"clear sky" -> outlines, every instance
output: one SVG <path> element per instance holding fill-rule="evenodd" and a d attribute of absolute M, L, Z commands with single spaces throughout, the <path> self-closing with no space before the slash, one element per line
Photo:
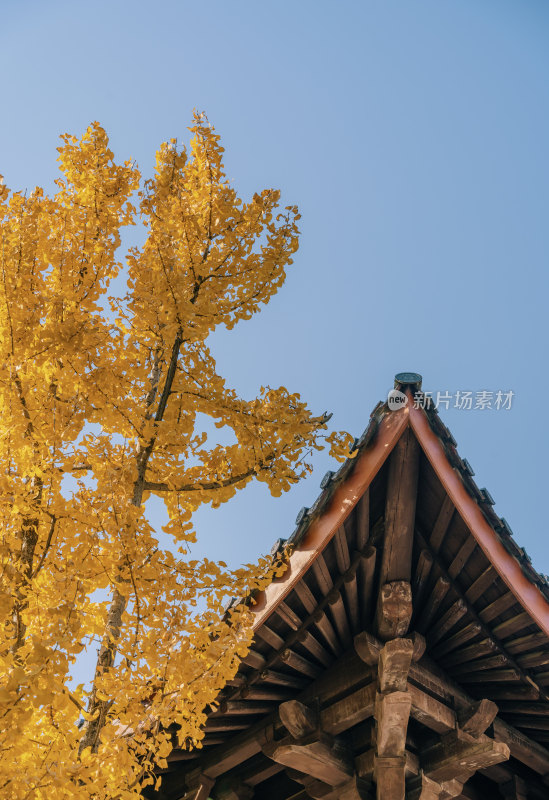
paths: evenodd
<path fill-rule="evenodd" d="M 397 371 L 420 371 L 428 391 L 514 391 L 512 410 L 441 410 L 464 455 L 496 500 L 496 511 L 505 517 L 541 572 L 549 572 L 549 545 L 545 509 L 548 476 L 546 407 L 549 397 L 547 306 L 549 147 L 549 4 L 543 0 L 335 0 L 168 2 L 2 0 L 0 4 L 0 77 L 1 82 L 0 171 L 11 188 L 51 187 L 56 174 L 57 136 L 66 131 L 79 135 L 93 119 L 105 126 L 118 159 L 136 158 L 144 174 L 151 171 L 157 145 L 174 135 L 185 140 L 193 109 L 205 110 L 224 140 L 228 174 L 244 197 L 266 186 L 280 187 L 287 203 L 298 204 L 303 215 L 301 247 L 285 286 L 263 313 L 230 333 L 217 334 L 212 344 L 220 369 L 245 396 L 267 383 L 301 392 L 315 411 L 332 410 L 334 426 L 360 435 L 377 400 L 384 399 Z M 292 531 L 297 510 L 314 502 L 323 472 L 334 465 L 320 455 L 311 479 L 274 501 L 261 486 L 249 488 L 221 510 L 202 510 L 196 520 L 202 544 L 195 550 L 236 563 L 251 560 Z"/>

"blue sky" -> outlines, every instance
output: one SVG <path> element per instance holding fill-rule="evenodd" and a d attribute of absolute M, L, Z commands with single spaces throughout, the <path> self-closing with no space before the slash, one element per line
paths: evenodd
<path fill-rule="evenodd" d="M 204 109 L 224 140 L 228 174 L 244 197 L 266 186 L 280 187 L 285 201 L 298 204 L 303 215 L 301 247 L 285 286 L 263 313 L 230 333 L 217 334 L 212 343 L 220 369 L 245 396 L 267 383 L 300 391 L 315 411 L 332 410 L 334 427 L 361 434 L 377 401 L 385 397 L 398 370 L 422 372 L 425 390 L 515 391 L 511 411 L 442 410 L 442 415 L 477 474 L 540 571 L 549 572 L 545 509 L 548 437 L 544 416 L 549 394 L 547 307 L 549 143 L 549 6 L 540 0 L 405 0 L 234 2 L 75 2 L 4 2 L 0 12 L 2 124 L 0 128 L 0 172 L 14 190 L 53 185 L 59 133 L 79 133 L 96 118 L 106 128 L 118 159 L 136 158 L 145 175 L 151 170 L 157 145 L 174 135 L 185 140 L 193 108 Z M 236 563 L 251 560 L 291 533 L 298 509 L 313 502 L 330 459 L 318 456 L 313 477 L 274 501 L 261 485 L 249 488 L 221 510 L 204 509 L 195 518 L 202 544 L 196 550 Z"/>

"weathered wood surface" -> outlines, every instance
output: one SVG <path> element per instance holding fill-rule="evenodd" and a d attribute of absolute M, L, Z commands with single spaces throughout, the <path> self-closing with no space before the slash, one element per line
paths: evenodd
<path fill-rule="evenodd" d="M 510 754 L 509 747 L 502 742 L 498 742 L 485 736 L 475 739 L 456 732 L 455 735 L 449 734 L 440 741 L 424 758 L 424 771 L 429 778 L 440 783 L 447 781 L 456 780 L 463 784 L 479 770 L 501 762 L 508 760 Z"/>
<path fill-rule="evenodd" d="M 396 639 L 387 642 L 381 651 L 378 664 L 378 675 L 379 689 L 381 693 L 393 692 L 398 691 L 402 692 L 406 691 L 409 670 L 411 665 L 414 648 L 413 642 L 408 639 Z"/>
<path fill-rule="evenodd" d="M 396 691 L 386 695 L 378 694 L 375 705 L 376 729 L 376 751 L 378 756 L 389 757 L 404 757 L 406 746 L 407 726 L 411 708 L 411 695 L 407 692 Z"/>
<path fill-rule="evenodd" d="M 317 779 L 331 786 L 337 786 L 351 779 L 355 773 L 351 757 L 343 748 L 336 745 L 331 737 L 320 734 L 309 741 L 303 739 L 297 740 L 290 736 L 278 741 L 269 743 L 264 746 L 263 751 L 272 760 Z"/>
<path fill-rule="evenodd" d="M 405 581 L 395 581 L 381 585 L 376 613 L 376 624 L 379 637 L 384 641 L 404 636 L 408 630 L 412 614 L 412 596 L 410 583 Z"/>
<path fill-rule="evenodd" d="M 299 701 L 295 700 L 291 700 L 281 704 L 279 708 L 280 717 L 283 724 L 291 735 L 297 739 L 309 735 L 319 728 L 319 724 L 318 715 L 315 711 Z"/>
<path fill-rule="evenodd" d="M 435 523 L 432 530 L 430 538 L 430 543 L 433 550 L 436 554 L 440 549 L 441 545 L 447 531 L 455 509 L 453 504 L 448 495 L 445 494 Z"/>
<path fill-rule="evenodd" d="M 377 756 L 375 762 L 375 768 L 376 794 L 377 800 L 405 800 L 405 773 L 406 761 L 405 756 L 400 757 L 383 757 Z"/>
<path fill-rule="evenodd" d="M 484 733 L 488 727 L 492 724 L 498 713 L 498 706 L 493 702 L 484 698 L 481 701 L 461 710 L 458 716 L 459 727 L 468 734 L 477 737 Z"/>
<path fill-rule="evenodd" d="M 321 726 L 323 730 L 334 735 L 342 732 L 373 716 L 375 707 L 376 685 L 373 683 L 359 689 L 324 709 L 320 713 Z"/>
<path fill-rule="evenodd" d="M 411 582 L 411 562 L 417 492 L 419 453 L 419 444 L 409 428 L 398 441 L 390 457 L 385 516 L 385 532 L 380 574 L 380 586 L 397 581 Z"/>

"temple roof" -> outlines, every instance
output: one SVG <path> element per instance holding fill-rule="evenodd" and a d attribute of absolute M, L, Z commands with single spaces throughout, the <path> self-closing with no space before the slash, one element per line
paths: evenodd
<path fill-rule="evenodd" d="M 160 796 L 169 800 L 192 798 L 258 797 L 262 800 L 320 796 L 301 773 L 272 756 L 272 748 L 291 727 L 286 718 L 289 700 L 314 708 L 325 735 L 334 737 L 355 765 L 353 781 L 372 781 L 372 733 L 377 662 L 384 642 L 404 637 L 413 642 L 414 653 L 407 683 L 412 701 L 406 742 L 407 782 L 428 773 L 421 754 L 441 745 L 431 738 L 459 728 L 466 709 L 481 701 L 496 710 L 481 734 L 495 749 L 509 747 L 507 763 L 487 763 L 465 783 L 461 797 L 475 797 L 513 781 L 526 782 L 533 797 L 547 797 L 544 779 L 549 771 L 549 585 L 515 541 L 507 522 L 495 514 L 489 492 L 476 486 L 471 467 L 457 452 L 456 443 L 433 406 L 422 409 L 420 375 L 400 374 L 395 385 L 409 400 L 397 411 L 379 402 L 352 455 L 336 473 L 326 473 L 315 505 L 301 510 L 292 536 L 276 543 L 273 552 L 291 544 L 288 570 L 255 600 L 255 640 L 235 679 L 221 692 L 218 709 L 209 714 L 202 751 L 173 751 Z M 379 617 L 384 586 L 409 586 L 411 603 L 407 620 L 404 595 L 387 600 L 401 605 L 386 618 Z M 244 786 L 244 794 L 227 794 L 227 786 Z M 357 790 L 356 797 L 367 797 L 367 788 Z"/>

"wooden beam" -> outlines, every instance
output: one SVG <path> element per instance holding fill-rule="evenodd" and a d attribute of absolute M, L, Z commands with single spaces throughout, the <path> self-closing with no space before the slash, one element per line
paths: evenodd
<path fill-rule="evenodd" d="M 384 641 L 404 636 L 408 629 L 412 614 L 412 597 L 410 583 L 405 581 L 394 581 L 383 585 L 379 593 L 376 617 L 377 631 L 380 638 Z"/>
<path fill-rule="evenodd" d="M 436 614 L 450 587 L 450 580 L 443 576 L 439 576 L 434 585 L 429 597 L 425 603 L 421 613 L 417 621 L 417 627 L 420 632 L 425 633 L 429 626 L 432 620 Z"/>
<path fill-rule="evenodd" d="M 467 641 L 483 632 L 484 638 L 494 642 L 498 651 L 508 659 L 510 667 L 518 673 L 518 679 L 535 686 L 539 689 L 542 699 L 549 699 L 549 694 L 538 685 L 538 679 L 534 680 L 533 676 L 524 671 L 509 652 L 505 643 L 500 641 L 520 631 L 528 620 L 528 616 L 525 612 L 504 622 L 491 629 L 480 618 L 468 597 L 463 594 L 457 583 L 453 581 L 453 590 L 458 596 L 458 602 L 464 603 L 468 616 L 472 621 L 456 633 L 431 648 L 433 657 L 438 659 L 460 647 Z M 435 557 L 436 565 L 442 576 L 451 581 L 441 562 Z M 419 531 L 417 535 L 420 546 L 430 548 Z M 497 676 L 493 676 L 494 681 Z"/>
<path fill-rule="evenodd" d="M 435 553 L 438 553 L 451 520 L 455 509 L 454 504 L 446 493 L 431 533 L 430 540 L 431 546 Z"/>
<path fill-rule="evenodd" d="M 495 583 L 497 579 L 497 573 L 494 567 L 490 564 L 471 585 L 467 590 L 465 594 L 466 599 L 473 605 L 484 593 L 487 588 Z"/>
<path fill-rule="evenodd" d="M 286 674 L 281 672 L 269 669 L 264 669 L 259 675 L 257 679 L 269 684 L 274 684 L 278 686 L 283 686 L 296 689 L 303 689 L 306 684 L 304 680 L 298 676 Z"/>
<path fill-rule="evenodd" d="M 401 436 L 390 457 L 385 516 L 385 531 L 380 576 L 380 586 L 397 581 L 411 582 L 411 562 L 417 491 L 419 455 L 419 444 L 409 428 Z"/>
<path fill-rule="evenodd" d="M 446 733 L 456 728 L 456 715 L 454 711 L 443 703 L 410 683 L 408 691 L 411 697 L 411 716 L 428 728 L 435 731 L 440 734 Z"/>
<path fill-rule="evenodd" d="M 295 586 L 295 592 L 311 619 L 311 623 L 317 628 L 331 650 L 336 656 L 340 655 L 342 648 L 334 629 L 325 612 L 324 608 L 318 604 L 312 592 L 305 582 L 302 581 Z"/>
<path fill-rule="evenodd" d="M 238 768 L 238 778 L 240 782 L 252 787 L 254 787 L 284 770 L 283 766 L 277 764 L 266 757 L 261 753 L 249 760 L 244 767 Z"/>
<path fill-rule="evenodd" d="M 375 708 L 376 684 L 372 683 L 355 691 L 351 694 L 332 704 L 320 712 L 321 728 L 328 733 L 336 735 L 373 716 Z"/>
<path fill-rule="evenodd" d="M 376 749 L 374 773 L 378 800 L 405 800 L 406 745 L 407 729 L 411 706 L 411 695 L 405 691 L 394 691 L 384 695 L 378 693 L 375 706 L 376 728 Z"/>
<path fill-rule="evenodd" d="M 356 570 L 351 570 L 345 575 L 344 588 L 351 629 L 354 635 L 360 628 L 360 621 L 361 617 L 360 608 L 360 602 L 358 592 L 358 584 Z"/>
<path fill-rule="evenodd" d="M 369 537 L 369 490 L 366 490 L 356 506 L 356 546 L 358 550 L 362 550 L 367 545 Z"/>
<path fill-rule="evenodd" d="M 350 563 L 350 557 L 349 548 L 347 540 L 346 526 L 342 523 L 337 530 L 333 538 L 333 546 L 335 551 L 337 568 L 338 567 L 338 572 L 343 573 L 349 569 Z"/>
<path fill-rule="evenodd" d="M 527 736 L 499 718 L 494 721 L 494 738 L 498 741 L 506 744 L 510 749 L 512 756 L 543 776 L 549 775 L 549 754 L 546 748 L 539 745 Z"/>
<path fill-rule="evenodd" d="M 363 627 L 370 627 L 373 613 L 372 604 L 372 600 L 374 593 L 374 575 L 377 556 L 377 549 L 371 545 L 366 547 L 362 554 L 357 574 L 359 580 L 360 596 L 362 604 L 361 613 L 361 621 Z"/>
<path fill-rule="evenodd" d="M 497 646 L 491 639 L 485 639 L 481 641 L 455 651 L 442 659 L 442 666 L 446 669 L 451 666 L 454 675 L 454 669 L 460 665 L 469 668 L 468 663 L 484 656 L 490 656 L 497 652 Z"/>
<path fill-rule="evenodd" d="M 483 735 L 476 739 L 458 731 L 447 735 L 425 755 L 424 762 L 425 775 L 435 781 L 440 782 L 456 780 L 463 784 L 478 770 L 497 764 L 508 759 L 510 755 L 509 747 L 502 742 L 498 742 Z"/>
<path fill-rule="evenodd" d="M 331 611 L 333 621 L 339 637 L 345 648 L 349 647 L 352 639 L 352 636 L 346 610 L 341 593 L 341 585 L 333 588 L 327 596 L 328 601 Z M 344 583 L 344 576 L 340 576 L 341 583 Z"/>
<path fill-rule="evenodd" d="M 445 636 L 459 621 L 467 612 L 467 606 L 463 600 L 457 599 L 446 612 L 442 614 L 435 624 L 431 626 L 427 637 L 431 646 L 433 646 Z"/>
<path fill-rule="evenodd" d="M 418 610 L 422 607 L 427 589 L 432 566 L 433 562 L 433 558 L 430 552 L 426 549 L 422 549 L 419 556 L 415 574 L 412 584 L 412 591 L 414 611 L 414 618 L 417 617 Z"/>

